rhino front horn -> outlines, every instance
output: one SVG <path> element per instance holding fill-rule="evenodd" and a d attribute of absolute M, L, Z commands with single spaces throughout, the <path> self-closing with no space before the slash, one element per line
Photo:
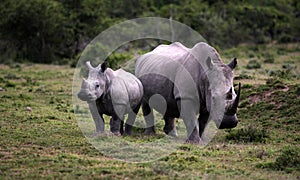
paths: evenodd
<path fill-rule="evenodd" d="M 239 102 L 240 96 L 241 83 L 239 83 L 238 88 L 237 96 L 236 97 L 232 103 L 229 107 L 228 111 L 226 112 L 230 115 L 232 115 L 236 114 Z"/>
<path fill-rule="evenodd" d="M 237 111 L 238 106 L 239 102 L 240 96 L 241 82 L 240 84 L 239 82 L 237 95 L 233 103 L 231 109 L 231 111 L 234 115 Z"/>
<path fill-rule="evenodd" d="M 88 82 L 84 77 L 83 79 L 81 88 L 84 89 L 86 89 L 88 86 Z"/>

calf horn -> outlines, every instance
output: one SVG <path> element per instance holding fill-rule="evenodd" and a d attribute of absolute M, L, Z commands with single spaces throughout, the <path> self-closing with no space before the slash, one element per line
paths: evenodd
<path fill-rule="evenodd" d="M 239 82 L 237 95 L 231 107 L 230 108 L 228 113 L 233 114 L 235 114 L 237 111 L 238 106 L 239 102 L 240 96 L 241 82 L 240 84 Z"/>
<path fill-rule="evenodd" d="M 88 83 L 86 79 L 84 77 L 82 83 L 81 87 L 82 89 L 86 89 L 88 87 Z"/>
<path fill-rule="evenodd" d="M 90 61 L 87 61 L 86 64 L 89 70 L 93 69 L 92 65 L 91 65 Z"/>

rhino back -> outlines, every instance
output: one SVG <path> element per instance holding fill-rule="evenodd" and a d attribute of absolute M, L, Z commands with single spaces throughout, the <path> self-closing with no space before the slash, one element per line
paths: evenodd
<path fill-rule="evenodd" d="M 111 94 L 115 97 L 119 104 L 120 103 L 130 105 L 132 108 L 139 104 L 143 96 L 143 88 L 142 84 L 139 79 L 130 73 L 127 72 L 121 69 L 115 71 L 115 77 L 113 80 L 111 87 L 112 90 Z"/>
<path fill-rule="evenodd" d="M 199 80 L 201 68 L 200 65 L 195 58 L 191 53 L 191 49 L 185 47 L 179 43 L 174 43 L 170 45 L 163 45 L 159 46 L 151 52 L 146 54 L 142 56 L 137 60 L 135 72 L 137 77 L 141 80 L 144 86 L 146 96 L 147 95 L 152 95 L 153 93 L 157 93 L 162 95 L 166 98 L 170 98 L 172 93 L 174 95 L 173 98 L 177 98 L 185 96 L 188 96 L 192 93 L 190 92 L 191 88 L 187 85 L 192 83 L 195 86 L 197 86 Z M 178 88 L 182 89 L 180 94 Z M 188 79 L 189 83 L 185 84 Z"/>

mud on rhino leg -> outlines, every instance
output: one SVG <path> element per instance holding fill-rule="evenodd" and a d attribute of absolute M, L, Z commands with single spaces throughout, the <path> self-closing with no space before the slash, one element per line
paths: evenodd
<path fill-rule="evenodd" d="M 163 129 L 166 134 L 173 137 L 177 137 L 178 136 L 177 131 L 175 125 L 175 118 L 169 117 L 164 116 L 165 124 L 164 128 Z"/>
<path fill-rule="evenodd" d="M 196 114 L 197 114 L 194 107 L 196 106 L 189 100 L 177 100 L 178 107 L 180 107 L 180 116 L 183 120 L 185 124 L 187 132 L 187 138 L 186 142 L 191 143 L 199 143 L 200 141 L 199 131 L 199 127 L 198 120 Z"/>
<path fill-rule="evenodd" d="M 136 106 L 133 110 L 129 112 L 127 122 L 126 120 L 125 129 L 125 135 L 132 135 L 133 132 L 132 132 L 134 121 L 135 123 L 136 116 L 139 110 L 140 106 L 140 104 Z"/>
<path fill-rule="evenodd" d="M 157 133 L 155 132 L 154 119 L 153 110 L 151 108 L 148 103 L 144 102 L 143 101 L 142 107 L 143 115 L 145 119 L 146 125 L 146 129 L 144 133 L 145 135 L 149 135 Z"/>

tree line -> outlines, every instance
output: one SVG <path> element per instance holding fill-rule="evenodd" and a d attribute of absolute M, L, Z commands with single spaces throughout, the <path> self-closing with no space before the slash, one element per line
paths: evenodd
<path fill-rule="evenodd" d="M 235 46 L 241 43 L 269 43 L 275 41 L 279 43 L 300 42 L 300 1 L 294 0 L 253 0 L 249 1 L 243 0 L 132 0 L 31 0 L 2 0 L 0 4 L 0 62 L 4 62 L 8 60 L 21 61 L 26 61 L 40 63 L 67 63 L 70 59 L 74 59 L 93 38 L 102 31 L 111 26 L 125 20 L 140 17 L 158 17 L 171 18 L 189 26 L 200 33 L 210 44 L 224 48 Z"/>

